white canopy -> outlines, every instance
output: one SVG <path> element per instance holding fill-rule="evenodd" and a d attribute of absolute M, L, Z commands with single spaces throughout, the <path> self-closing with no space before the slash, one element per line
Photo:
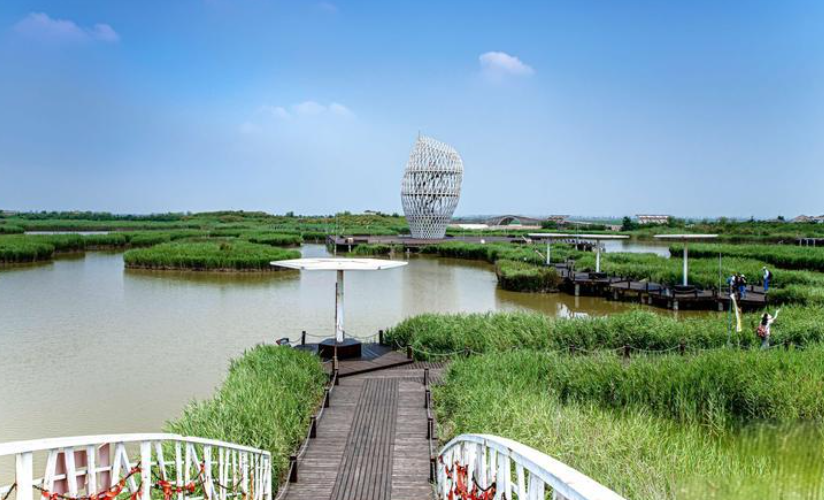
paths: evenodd
<path fill-rule="evenodd" d="M 289 260 L 275 261 L 271 262 L 270 265 L 300 270 L 306 270 L 313 271 L 317 270 L 338 271 L 369 271 L 391 269 L 406 266 L 407 262 L 403 261 L 363 258 L 302 258 Z"/>
<path fill-rule="evenodd" d="M 540 239 L 560 239 L 575 238 L 580 239 L 601 240 L 624 239 L 630 238 L 626 235 L 602 234 L 577 234 L 555 233 L 530 233 L 527 235 L 531 238 Z"/>
<path fill-rule="evenodd" d="M 689 240 L 712 239 L 719 237 L 717 234 L 661 234 L 653 236 L 658 239 L 668 239 Z"/>

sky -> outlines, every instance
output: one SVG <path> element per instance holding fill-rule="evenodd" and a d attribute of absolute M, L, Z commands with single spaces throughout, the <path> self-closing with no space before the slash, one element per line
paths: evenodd
<path fill-rule="evenodd" d="M 685 216 L 775 217 L 824 212 L 824 2 L 791 0 L 455 1 L 139 0 L 1 0 L 0 5 L 0 208 L 18 210 L 88 210 L 134 213 L 236 209 L 319 214 L 370 209 L 402 213 L 399 181 L 418 132 L 454 145 L 464 160 L 462 195 L 456 214 L 564 214 L 614 216 L 642 213 L 664 213 Z"/>

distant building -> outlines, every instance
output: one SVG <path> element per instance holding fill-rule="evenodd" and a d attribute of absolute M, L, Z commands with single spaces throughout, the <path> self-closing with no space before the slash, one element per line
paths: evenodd
<path fill-rule="evenodd" d="M 636 215 L 639 224 L 644 225 L 649 225 L 653 224 L 664 225 L 668 224 L 671 216 L 665 215 Z"/>
<path fill-rule="evenodd" d="M 814 216 L 801 215 L 792 219 L 791 222 L 796 223 L 824 223 L 824 215 Z"/>

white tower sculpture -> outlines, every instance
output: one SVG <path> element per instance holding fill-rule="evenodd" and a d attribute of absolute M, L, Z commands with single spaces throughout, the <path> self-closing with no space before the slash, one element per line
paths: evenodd
<path fill-rule="evenodd" d="M 447 225 L 450 221 L 459 201 L 463 169 L 462 159 L 453 147 L 429 137 L 419 135 L 410 155 L 402 182 L 401 195 L 404 212 L 413 238 L 420 239 L 436 239 L 444 237 Z"/>

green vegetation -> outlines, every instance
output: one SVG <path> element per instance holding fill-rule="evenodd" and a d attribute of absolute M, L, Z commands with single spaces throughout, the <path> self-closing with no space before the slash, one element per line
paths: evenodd
<path fill-rule="evenodd" d="M 796 269 L 824 271 L 824 248 L 816 247 L 804 247 L 792 245 L 764 245 L 750 244 L 744 245 L 720 244 L 696 244 L 689 247 L 690 255 L 696 257 L 718 257 L 719 253 L 725 257 L 735 257 L 745 259 L 753 259 L 785 269 Z M 682 252 L 682 246 L 671 246 L 671 252 Z"/>
<path fill-rule="evenodd" d="M 0 263 L 28 263 L 48 260 L 52 258 L 55 250 L 54 245 L 42 240 L 17 236 L 2 236 L 0 239 Z"/>
<path fill-rule="evenodd" d="M 353 255 L 362 256 L 389 255 L 393 250 L 393 245 L 377 244 L 359 244 L 353 248 L 351 254 Z"/>
<path fill-rule="evenodd" d="M 23 227 L 16 225 L 8 224 L 4 224 L 0 223 L 0 235 L 7 234 L 19 234 L 24 232 Z"/>
<path fill-rule="evenodd" d="M 277 483 L 288 468 L 288 457 L 296 448 L 305 434 L 311 415 L 319 404 L 326 378 L 317 357 L 286 347 L 263 345 L 256 347 L 231 363 L 226 380 L 211 399 L 191 403 L 185 409 L 181 417 L 166 424 L 165 431 L 238 443 L 267 450 L 272 453 L 273 477 Z"/>
<path fill-rule="evenodd" d="M 270 265 L 270 261 L 300 258 L 300 251 L 289 250 L 238 240 L 215 240 L 211 241 L 178 242 L 164 243 L 147 248 L 128 250 L 123 257 L 127 268 L 136 268 L 166 270 L 197 270 L 268 271 L 277 269 Z"/>
<path fill-rule="evenodd" d="M 555 269 L 553 268 L 538 266 L 521 261 L 505 260 L 498 260 L 496 263 L 496 273 L 499 285 L 502 289 L 507 290 L 521 292 L 538 292 L 555 291 L 560 284 L 560 280 Z"/>
<path fill-rule="evenodd" d="M 824 224 L 808 223 L 794 223 L 778 221 L 736 221 L 723 218 L 716 221 L 705 221 L 690 222 L 674 218 L 667 226 L 652 225 L 642 226 L 632 225 L 631 235 L 640 238 L 651 238 L 654 234 L 671 233 L 677 233 L 718 234 L 721 241 L 732 243 L 783 243 L 789 243 L 803 237 L 813 237 L 824 238 Z"/>
<path fill-rule="evenodd" d="M 712 349 L 689 358 L 678 354 L 633 355 L 630 363 L 614 353 L 605 352 L 590 356 L 570 356 L 566 354 L 523 352 L 513 357 L 525 364 L 538 363 L 545 372 L 547 387 L 563 402 L 597 403 L 601 407 L 621 408 L 634 406 L 683 422 L 697 423 L 719 428 L 726 427 L 731 422 L 738 423 L 754 420 L 777 422 L 791 422 L 799 419 L 824 420 L 824 346 L 817 344 L 800 351 L 774 349 L 764 352 L 757 350 Z"/>
<path fill-rule="evenodd" d="M 289 234 L 266 232 L 254 232 L 250 233 L 241 233 L 240 236 L 249 242 L 274 246 L 300 246 L 303 240 L 299 234 Z"/>
<path fill-rule="evenodd" d="M 674 356 L 661 360 L 633 359 L 625 366 L 630 375 L 621 374 L 615 360 L 598 356 L 592 360 L 530 353 L 501 353 L 457 360 L 450 365 L 442 386 L 435 386 L 434 395 L 442 441 L 462 433 L 488 433 L 508 437 L 540 450 L 572 466 L 630 499 L 718 499 L 783 498 L 818 499 L 824 492 L 824 428 L 821 423 L 761 424 L 754 422 L 741 426 L 711 427 L 685 419 L 663 406 L 666 399 L 677 400 L 678 396 L 666 394 L 668 385 L 682 391 L 685 400 L 678 402 L 685 415 L 699 415 L 707 407 L 716 412 L 728 407 L 711 405 L 754 393 L 783 416 L 793 416 L 792 405 L 808 406 L 806 399 L 775 393 L 788 387 L 779 380 L 777 388 L 768 388 L 770 374 L 790 374 L 790 378 L 813 372 L 820 383 L 823 366 L 820 347 L 814 353 L 804 354 L 818 361 L 810 367 L 798 367 L 797 352 L 712 354 L 708 362 L 693 356 Z M 720 365 L 727 357 L 752 369 L 762 360 L 767 366 L 752 375 L 757 389 L 750 390 L 745 383 L 746 373 L 737 374 Z M 622 399 L 598 404 L 611 393 L 609 378 L 597 372 L 603 362 L 607 364 L 606 372 L 620 377 L 620 386 L 629 392 L 618 394 Z M 728 373 L 739 384 L 716 389 L 708 386 Z M 685 398 L 704 393 L 718 401 L 691 402 Z M 566 396 L 554 385 L 561 379 L 570 382 Z M 698 380 L 708 387 L 686 388 L 687 380 Z M 816 389 L 813 383 L 802 382 L 804 391 Z M 818 394 L 803 393 L 817 401 L 821 401 L 820 386 Z M 664 372 L 664 380 L 653 379 Z M 791 365 L 785 372 L 784 361 Z"/>
<path fill-rule="evenodd" d="M 399 346 L 412 345 L 419 359 L 428 359 L 427 353 L 437 354 L 460 353 L 466 348 L 476 353 L 504 352 L 516 349 L 545 350 L 568 350 L 571 346 L 579 350 L 614 349 L 628 345 L 635 349 L 661 350 L 677 348 L 683 343 L 686 349 L 701 349 L 732 345 L 746 347 L 757 346 L 760 341 L 754 333 L 759 316 L 755 314 L 743 316 L 743 332 L 730 331 L 729 317 L 725 315 L 710 315 L 679 320 L 642 309 L 637 309 L 629 312 L 594 318 L 551 318 L 539 313 L 521 312 L 461 314 L 424 314 L 408 318 L 388 330 L 386 334 L 387 342 Z M 776 345 L 786 342 L 800 346 L 824 341 L 824 307 L 787 307 L 782 310 L 780 319 L 773 328 L 772 340 Z"/>

